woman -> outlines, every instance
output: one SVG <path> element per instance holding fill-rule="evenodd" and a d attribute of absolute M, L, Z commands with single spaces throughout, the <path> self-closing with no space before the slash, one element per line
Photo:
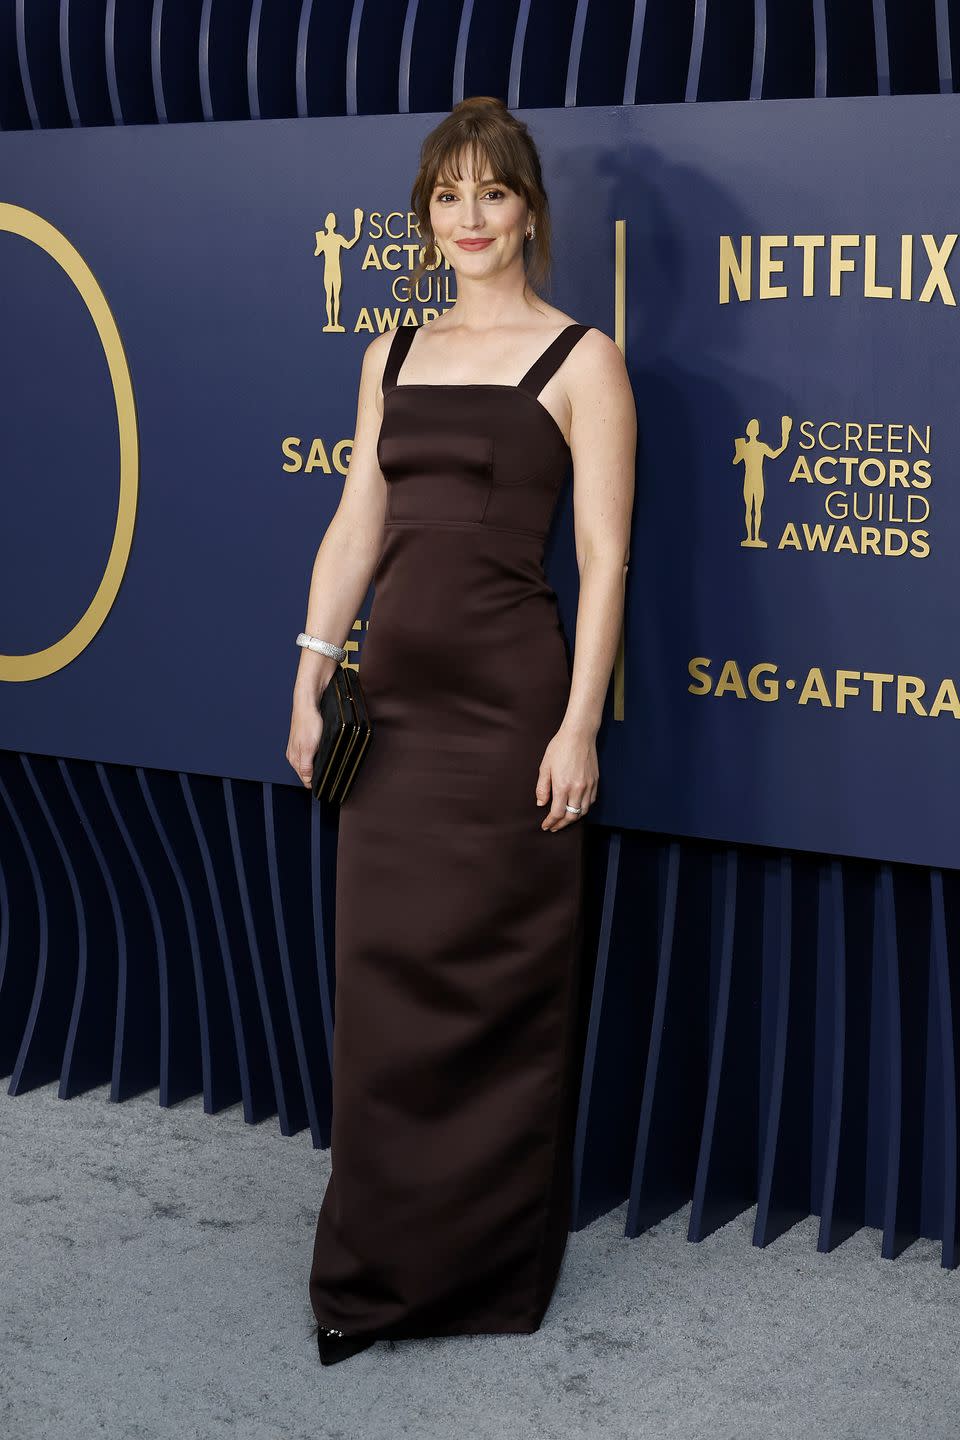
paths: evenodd
<path fill-rule="evenodd" d="M 339 818 L 336 891 L 332 1170 L 317 1224 L 309 1289 L 321 1359 L 333 1364 L 385 1337 L 535 1331 L 542 1321 L 563 1256 L 568 1228 L 575 1101 L 574 1039 L 582 928 L 583 821 L 598 791 L 596 739 L 621 627 L 634 483 L 636 412 L 620 350 L 609 337 L 544 302 L 532 284 L 548 273 L 550 222 L 538 155 L 527 130 L 496 98 L 478 97 L 459 104 L 425 140 L 412 198 L 424 242 L 424 264 L 445 258 L 456 271 L 457 303 L 428 324 L 399 327 L 370 341 L 363 361 L 354 447 L 342 499 L 315 558 L 305 629 L 333 653 L 301 649 L 287 757 L 307 786 L 319 738 L 318 700 L 372 579 L 375 595 L 358 668 L 374 732 Z M 572 458 L 580 589 L 573 666 L 542 564 L 544 541 Z"/>

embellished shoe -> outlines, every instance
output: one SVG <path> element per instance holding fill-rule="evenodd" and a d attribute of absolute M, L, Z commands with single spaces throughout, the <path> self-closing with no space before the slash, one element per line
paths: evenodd
<path fill-rule="evenodd" d="M 316 1337 L 321 1364 L 332 1365 L 350 1357 L 373 1345 L 377 1340 L 377 1335 L 346 1335 L 339 1329 L 316 1325 Z"/>

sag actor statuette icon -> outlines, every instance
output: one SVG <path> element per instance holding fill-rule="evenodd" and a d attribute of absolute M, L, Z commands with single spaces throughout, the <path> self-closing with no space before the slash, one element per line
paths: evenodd
<path fill-rule="evenodd" d="M 340 307 L 343 279 L 341 260 L 341 252 L 354 246 L 361 236 L 364 213 L 362 209 L 354 208 L 354 236 L 348 239 L 337 231 L 337 216 L 332 210 L 325 216 L 324 229 L 315 231 L 316 246 L 314 256 L 323 258 L 325 304 L 327 319 L 322 331 L 345 333 L 345 328 L 340 321 Z"/>
<path fill-rule="evenodd" d="M 760 532 L 764 494 L 763 466 L 765 458 L 775 458 L 784 452 L 792 427 L 791 417 L 782 416 L 781 445 L 775 450 L 759 439 L 759 421 L 751 418 L 746 427 L 746 436 L 736 437 L 733 464 L 743 463 L 744 467 L 745 538 L 740 543 L 743 548 L 767 548 L 767 542 L 760 539 Z"/>

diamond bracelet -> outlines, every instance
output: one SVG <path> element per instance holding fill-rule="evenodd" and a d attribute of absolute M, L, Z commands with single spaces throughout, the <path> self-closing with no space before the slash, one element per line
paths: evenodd
<path fill-rule="evenodd" d="M 307 648 L 323 654 L 340 661 L 345 660 L 347 653 L 346 649 L 330 642 L 302 632 L 296 636 L 296 644 L 303 648 Z"/>

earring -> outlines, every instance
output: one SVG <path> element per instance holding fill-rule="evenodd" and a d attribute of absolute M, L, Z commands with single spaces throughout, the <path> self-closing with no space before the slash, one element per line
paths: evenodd
<path fill-rule="evenodd" d="M 534 238 L 535 232 L 535 225 L 531 225 L 531 226 L 526 232 L 526 239 L 530 239 Z"/>

